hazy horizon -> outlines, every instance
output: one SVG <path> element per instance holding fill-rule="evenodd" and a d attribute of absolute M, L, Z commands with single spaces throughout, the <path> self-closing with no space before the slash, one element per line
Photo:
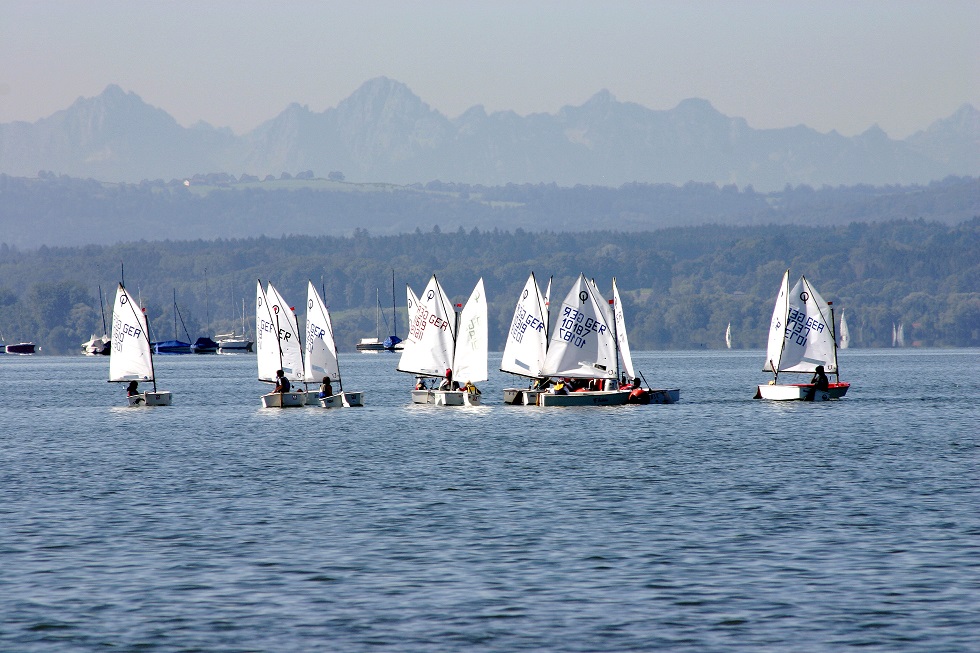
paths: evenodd
<path fill-rule="evenodd" d="M 452 118 L 479 104 L 489 112 L 556 113 L 562 106 L 579 105 L 604 88 L 620 100 L 664 111 L 691 97 L 707 99 L 720 113 L 744 118 L 756 129 L 805 125 L 821 131 L 853 136 L 876 124 L 893 138 L 904 138 L 953 113 L 966 102 L 980 107 L 980 47 L 974 33 L 980 24 L 980 2 L 945 0 L 935 3 L 869 1 L 810 3 L 755 1 L 741 3 L 691 2 L 452 2 L 402 3 L 389 0 L 363 4 L 298 2 L 281 5 L 256 1 L 154 2 L 44 0 L 30 3 L 6 3 L 0 11 L 0 58 L 10 64 L 0 72 L 0 122 L 36 121 L 115 84 L 166 111 L 185 127 L 201 121 L 244 134 L 296 102 L 318 112 L 334 107 L 370 78 L 385 76 L 405 84 L 434 109 Z"/>

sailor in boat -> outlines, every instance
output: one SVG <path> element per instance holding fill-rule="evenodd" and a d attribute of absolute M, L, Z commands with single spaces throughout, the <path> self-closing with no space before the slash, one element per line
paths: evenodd
<path fill-rule="evenodd" d="M 477 396 L 483 394 L 472 382 L 468 380 L 464 386 L 465 391 L 471 396 Z"/>
<path fill-rule="evenodd" d="M 321 383 L 319 392 L 318 397 L 323 398 L 333 396 L 332 385 L 329 376 L 324 376 Z"/>
<path fill-rule="evenodd" d="M 291 386 L 289 380 L 285 376 L 283 370 L 279 369 L 276 373 L 277 380 L 273 392 L 277 392 L 283 394 L 290 392 Z"/>
<path fill-rule="evenodd" d="M 416 390 L 427 390 L 428 388 L 425 377 L 420 376 L 416 376 L 416 384 L 414 388 Z"/>
<path fill-rule="evenodd" d="M 127 396 L 130 397 L 136 396 L 140 394 L 138 387 L 138 382 L 135 380 L 131 380 L 127 387 Z M 141 399 L 138 399 L 137 402 L 141 401 Z"/>
<path fill-rule="evenodd" d="M 809 390 L 805 400 L 808 401 L 813 401 L 819 391 L 825 393 L 829 391 L 829 379 L 825 373 L 824 366 L 818 365 L 815 369 L 815 373 L 810 382 L 812 386 Z"/>
<path fill-rule="evenodd" d="M 459 390 L 459 384 L 453 380 L 452 374 L 452 370 L 447 368 L 446 370 L 445 377 L 441 383 L 438 389 L 441 391 L 454 391 Z"/>

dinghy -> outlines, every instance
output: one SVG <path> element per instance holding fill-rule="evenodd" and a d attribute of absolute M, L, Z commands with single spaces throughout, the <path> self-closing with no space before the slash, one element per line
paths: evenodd
<path fill-rule="evenodd" d="M 631 391 L 619 388 L 619 353 L 614 323 L 615 319 L 595 285 L 580 274 L 559 307 L 555 317 L 556 321 L 552 331 L 547 354 L 541 370 L 542 375 L 558 380 L 549 391 L 537 395 L 537 406 L 588 406 L 623 405 L 627 403 Z M 583 384 L 589 389 L 568 389 L 575 383 Z"/>
<path fill-rule="evenodd" d="M 545 377 L 540 373 L 547 354 L 549 330 L 548 298 L 542 294 L 532 271 L 518 298 L 501 361 L 500 370 L 512 374 L 532 380 L 530 388 L 504 388 L 504 403 L 515 405 L 536 405 L 541 383 Z"/>
<path fill-rule="evenodd" d="M 170 406 L 172 401 L 172 392 L 157 390 L 152 351 L 145 312 L 136 303 L 123 285 L 119 282 L 112 314 L 112 331 L 111 344 L 112 350 L 109 363 L 109 382 L 152 382 L 154 390 L 143 392 L 131 392 L 127 398 L 129 406 Z"/>
<path fill-rule="evenodd" d="M 286 379 L 293 383 L 297 383 L 303 380 L 302 348 L 299 341 L 298 328 L 293 311 L 270 282 L 268 286 L 268 292 L 264 291 L 260 279 L 257 284 L 256 307 L 256 348 L 258 372 L 258 379 L 263 382 L 277 383 L 277 371 L 282 370 Z M 289 392 L 271 392 L 262 396 L 262 406 L 268 408 L 302 407 L 307 404 L 307 391 L 291 388 Z"/>
<path fill-rule="evenodd" d="M 845 395 L 850 384 L 840 382 L 837 360 L 837 347 L 833 313 L 830 303 L 826 302 L 803 275 L 790 290 L 788 268 L 783 276 L 772 316 L 767 351 L 767 357 L 763 370 L 774 373 L 774 379 L 767 385 L 759 385 L 754 398 L 780 401 L 793 400 L 816 400 L 839 399 Z M 830 384 L 826 391 L 813 393 L 814 385 L 809 383 L 779 384 L 780 373 L 801 374 L 814 374 L 818 367 L 836 377 L 836 382 Z"/>
<path fill-rule="evenodd" d="M 344 392 L 339 367 L 337 350 L 329 312 L 311 280 L 308 285 L 306 336 L 304 366 L 304 380 L 308 383 L 320 383 L 325 376 L 331 380 L 331 387 L 335 382 L 339 392 L 325 397 L 317 397 L 318 404 L 324 408 L 349 407 L 363 407 L 363 392 Z"/>
<path fill-rule="evenodd" d="M 488 353 L 487 306 L 482 277 L 478 282 L 462 310 L 457 313 L 434 274 L 419 299 L 409 288 L 409 330 L 397 369 L 418 376 L 420 380 L 445 378 L 449 376 L 449 381 L 478 383 L 488 379 L 487 357 Z M 478 390 L 473 391 L 416 387 L 412 392 L 412 403 L 446 406 L 481 405 L 481 396 Z"/>

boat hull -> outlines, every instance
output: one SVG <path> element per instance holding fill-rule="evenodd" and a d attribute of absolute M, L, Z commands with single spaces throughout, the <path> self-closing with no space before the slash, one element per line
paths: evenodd
<path fill-rule="evenodd" d="M 140 393 L 133 395 L 127 397 L 129 407 L 156 406 L 170 406 L 172 402 L 172 393 L 168 391 L 147 391 L 149 392 Z"/>
<path fill-rule="evenodd" d="M 613 390 L 611 391 L 592 391 L 574 392 L 567 394 L 558 394 L 540 393 L 537 398 L 537 405 L 542 406 L 608 406 L 625 405 L 629 400 L 630 390 Z"/>
<path fill-rule="evenodd" d="M 353 392 L 349 392 L 345 391 L 325 398 L 319 398 L 318 402 L 321 407 L 326 408 L 355 407 L 363 407 L 363 393 L 359 391 Z"/>
<path fill-rule="evenodd" d="M 753 398 L 775 401 L 802 401 L 807 399 L 813 384 L 768 384 L 758 386 L 756 394 Z M 849 388 L 850 383 L 831 383 L 827 392 L 817 392 L 812 400 L 819 401 L 839 399 L 845 396 Z"/>
<path fill-rule="evenodd" d="M 264 408 L 277 408 L 300 407 L 307 405 L 307 393 L 301 391 L 297 392 L 280 393 L 276 392 L 269 393 L 262 396 L 262 404 Z"/>
<path fill-rule="evenodd" d="M 465 391 L 429 390 L 412 390 L 412 402 L 415 404 L 426 404 L 440 406 L 477 406 L 481 405 L 481 395 L 469 393 Z"/>
<path fill-rule="evenodd" d="M 35 353 L 35 345 L 32 343 L 18 343 L 5 346 L 5 352 L 8 354 L 29 355 Z"/>
<path fill-rule="evenodd" d="M 627 403 L 644 405 L 651 404 L 671 404 L 680 402 L 680 393 L 679 389 L 656 389 L 644 388 L 638 392 L 635 390 L 631 391 Z"/>
<path fill-rule="evenodd" d="M 504 404 L 529 406 L 537 405 L 538 396 L 544 392 L 540 390 L 536 390 L 512 388 L 504 388 Z"/>

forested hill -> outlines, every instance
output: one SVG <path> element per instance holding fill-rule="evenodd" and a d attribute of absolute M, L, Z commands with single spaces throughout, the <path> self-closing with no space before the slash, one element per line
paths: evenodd
<path fill-rule="evenodd" d="M 594 186 L 561 187 L 555 184 L 486 186 L 433 182 L 423 185 L 354 184 L 311 177 L 265 180 L 207 175 L 164 183 L 108 184 L 41 173 L 39 178 L 17 178 L 0 175 L 0 242 L 23 247 L 107 244 L 137 240 L 240 238 L 300 234 L 308 236 L 351 236 L 357 227 L 381 235 L 463 228 L 539 231 L 585 231 L 611 229 L 630 232 L 708 224 L 747 225 L 780 224 L 823 226 L 914 218 L 954 224 L 980 215 L 980 179 L 953 177 L 921 186 L 787 187 L 777 193 L 756 193 L 751 187 L 719 186 L 711 183 L 663 184 L 627 184 L 617 188 Z"/>
<path fill-rule="evenodd" d="M 243 297 L 249 321 L 253 322 L 255 279 L 270 280 L 302 311 L 307 278 L 324 287 L 341 348 L 351 350 L 358 337 L 374 335 L 377 295 L 391 320 L 391 274 L 394 269 L 400 334 L 404 335 L 406 282 L 418 292 L 435 272 L 454 301 L 464 301 L 479 276 L 484 278 L 490 305 L 490 346 L 501 350 L 518 293 L 532 269 L 543 283 L 554 274 L 554 297 L 562 297 L 579 271 L 595 278 L 605 293 L 615 275 L 622 290 L 631 343 L 643 349 L 722 347 L 725 327 L 731 321 L 736 348 L 763 348 L 777 286 L 784 270 L 791 266 L 793 275 L 806 274 L 824 297 L 846 313 L 855 347 L 890 347 L 893 324 L 904 323 L 907 342 L 927 346 L 980 346 L 980 217 L 954 226 L 911 220 L 815 228 L 798 226 L 760 227 L 705 226 L 630 233 L 607 231 L 568 233 L 460 229 L 447 234 L 436 230 L 397 236 L 374 236 L 360 230 L 352 237 L 296 237 L 150 242 L 27 250 L 0 245 L 0 330 L 8 341 L 35 340 L 45 353 L 72 353 L 94 332 L 102 333 L 98 286 L 111 298 L 124 262 L 126 286 L 143 299 L 155 333 L 170 338 L 173 332 L 173 290 L 191 338 L 204 334 L 208 320 L 213 333 L 240 325 Z"/>

